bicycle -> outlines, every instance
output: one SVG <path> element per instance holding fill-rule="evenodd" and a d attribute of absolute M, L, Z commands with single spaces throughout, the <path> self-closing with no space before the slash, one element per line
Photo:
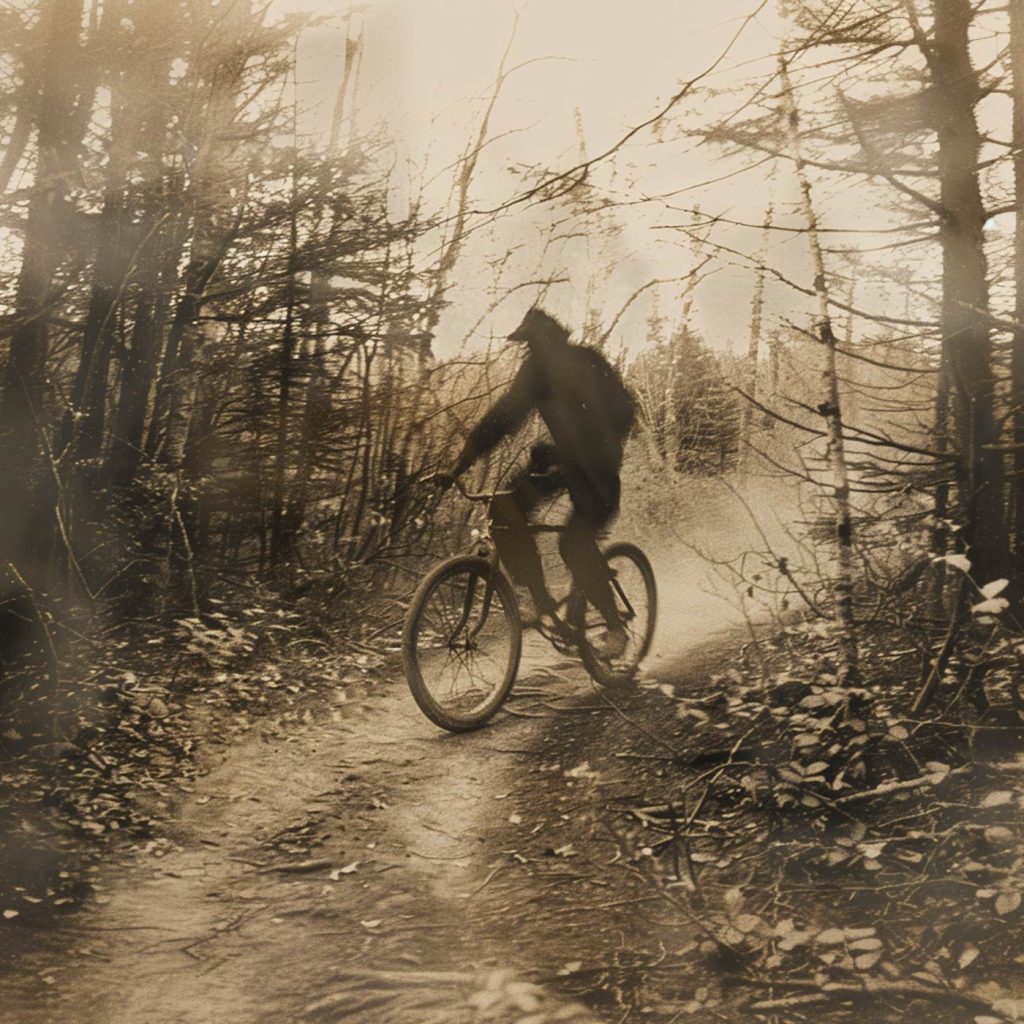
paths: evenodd
<path fill-rule="evenodd" d="M 653 571 L 646 555 L 634 544 L 619 541 L 603 548 L 615 597 L 627 635 L 627 650 L 613 660 L 603 658 L 597 639 L 607 623 L 575 586 L 557 603 L 552 623 L 522 619 L 513 585 L 501 567 L 493 540 L 485 533 L 480 535 L 472 550 L 441 562 L 422 579 L 406 611 L 401 647 L 407 680 L 418 707 L 435 725 L 457 734 L 479 728 L 494 716 L 508 696 L 518 673 L 524 629 L 534 628 L 563 654 L 575 650 L 591 677 L 603 688 L 629 685 L 651 645 L 655 625 L 657 596 Z M 456 480 L 455 487 L 467 500 L 488 503 L 503 492 L 470 492 Z M 530 526 L 531 533 L 561 533 L 564 526 L 539 522 Z"/>

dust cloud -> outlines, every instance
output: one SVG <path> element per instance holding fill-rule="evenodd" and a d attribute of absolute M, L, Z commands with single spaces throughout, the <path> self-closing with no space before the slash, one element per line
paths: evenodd
<path fill-rule="evenodd" d="M 795 486 L 767 477 L 741 477 L 734 473 L 718 477 L 685 476 L 633 462 L 625 467 L 623 482 L 623 511 L 613 535 L 639 544 L 650 557 L 658 585 L 658 623 L 650 662 L 671 659 L 719 634 L 749 627 L 756 636 L 765 624 L 774 624 L 806 607 L 780 572 L 780 559 L 788 572 L 801 565 L 802 549 L 798 531 L 804 515 Z"/>

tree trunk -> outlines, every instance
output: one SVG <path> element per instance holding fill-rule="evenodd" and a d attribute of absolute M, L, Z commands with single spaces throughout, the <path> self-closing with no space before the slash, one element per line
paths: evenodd
<path fill-rule="evenodd" d="M 81 0 L 48 0 L 41 9 L 38 31 L 40 47 L 46 58 L 35 111 L 38 153 L 35 177 L 25 225 L 21 267 L 16 289 L 14 326 L 0 384 L 0 466 L 7 483 L 0 509 L 0 533 L 7 557 L 2 562 L 15 561 L 29 585 L 45 590 L 47 521 L 52 517 L 43 509 L 55 500 L 49 468 L 45 465 L 43 426 L 49 339 L 47 317 L 54 294 L 55 277 L 65 251 L 66 239 L 63 228 L 68 190 L 67 173 L 77 141 L 74 129 L 82 5 Z"/>
<path fill-rule="evenodd" d="M 751 308 L 751 324 L 747 355 L 745 360 L 743 382 L 746 393 L 751 400 L 756 400 L 763 319 L 765 276 L 764 264 L 767 258 L 773 214 L 773 208 L 770 203 L 765 212 L 762 247 L 759 256 Z M 741 407 L 737 458 L 739 471 L 742 476 L 749 467 L 751 452 L 749 447 L 755 419 L 753 405 L 745 400 Z"/>
<path fill-rule="evenodd" d="M 853 564 L 853 532 L 848 471 L 845 452 L 841 399 L 837 376 L 836 339 L 831 322 L 826 274 L 811 186 L 803 156 L 799 130 L 799 116 L 786 64 L 779 62 L 784 106 L 783 113 L 791 152 L 796 166 L 815 275 L 814 287 L 818 306 L 818 332 L 823 349 L 822 400 L 819 410 L 825 423 L 828 463 L 831 470 L 835 528 L 836 574 L 833 582 L 835 613 L 840 629 L 840 653 L 842 661 L 838 674 L 842 683 L 854 686 L 860 679 L 859 653 L 853 604 L 854 569 Z"/>
<path fill-rule="evenodd" d="M 169 293 L 175 282 L 180 254 L 180 236 L 172 220 L 171 227 L 162 229 L 154 225 L 152 229 L 153 241 L 149 258 L 145 260 L 137 282 L 137 294 L 129 349 L 122 361 L 120 386 L 111 431 L 111 444 L 106 467 L 106 477 L 113 489 L 122 490 L 128 487 L 136 477 L 143 456 L 147 414 L 159 359 L 163 334 L 162 327 L 170 310 Z"/>
<path fill-rule="evenodd" d="M 146 450 L 173 471 L 179 470 L 184 460 L 189 418 L 196 391 L 197 358 L 202 346 L 193 329 L 202 309 L 206 289 L 232 244 L 237 211 L 244 206 L 245 198 L 238 165 L 242 146 L 231 136 L 237 115 L 238 96 L 250 52 L 247 36 L 254 26 L 250 0 L 234 0 L 219 29 L 222 44 L 211 48 L 206 74 L 210 89 L 189 191 L 193 198 L 191 254 L 184 276 L 184 285 L 168 335 Z"/>
<path fill-rule="evenodd" d="M 173 56 L 164 40 L 173 37 L 175 9 L 164 0 L 140 0 L 133 7 L 133 35 L 120 38 L 122 1 L 110 7 L 109 16 L 113 21 L 108 38 L 114 52 L 126 51 L 112 74 L 110 144 L 107 177 L 90 301 L 83 333 L 80 361 L 72 391 L 71 411 L 64 432 L 71 460 L 88 463 L 80 491 L 87 493 L 97 490 L 101 477 L 95 466 L 106 440 L 106 419 L 118 313 L 123 310 L 130 277 L 160 260 L 153 243 L 152 230 L 158 225 L 154 217 L 143 217 L 139 224 L 133 224 L 128 205 L 128 190 L 133 172 L 137 172 L 140 156 L 158 147 L 154 155 L 160 159 L 166 115 L 163 109 Z M 139 59 L 144 46 L 146 59 Z"/>
<path fill-rule="evenodd" d="M 279 571 L 290 546 L 292 531 L 286 521 L 287 498 L 286 491 L 289 448 L 289 428 L 296 343 L 295 326 L 296 296 L 296 257 L 298 241 L 298 212 L 294 190 L 294 171 L 293 167 L 293 190 L 290 217 L 290 244 L 288 260 L 287 304 L 281 350 L 277 411 L 276 445 L 271 515 L 269 566 L 271 573 Z"/>
<path fill-rule="evenodd" d="M 506 48 L 500 60 L 496 76 L 475 136 L 471 138 L 464 153 L 458 162 L 453 189 L 455 201 L 447 237 L 442 244 L 437 264 L 430 276 L 427 298 L 423 305 L 425 313 L 421 335 L 421 362 L 425 362 L 431 355 L 431 343 L 438 324 L 450 278 L 459 260 L 466 237 L 470 210 L 469 195 L 479 158 L 487 143 L 491 119 L 502 90 L 511 71 L 507 69 L 508 59 L 515 41 L 518 24 L 518 12 Z"/>
<path fill-rule="evenodd" d="M 79 137 L 76 132 L 76 90 L 78 83 L 82 0 L 47 0 L 42 4 L 34 40 L 45 61 L 39 73 L 39 88 L 30 112 L 36 129 L 37 159 L 23 236 L 22 261 L 16 287 L 14 318 L 6 360 L 0 371 L 0 472 L 5 482 L 0 509 L 0 672 L 30 680 L 42 673 L 57 687 L 50 635 L 40 611 L 40 600 L 56 590 L 52 543 L 61 521 L 58 503 L 62 498 L 50 458 L 45 411 L 47 397 L 48 317 L 55 294 L 55 281 L 66 250 L 67 175 Z"/>
<path fill-rule="evenodd" d="M 1015 225 L 1015 326 L 1011 343 L 1011 366 L 1013 445 L 1012 505 L 1013 511 L 1012 533 L 1015 575 L 1015 592 L 1018 600 L 1024 599 L 1024 4 L 1010 2 L 1009 7 L 1010 29 L 1010 47 L 1013 81 L 1012 143 L 1013 147 L 1016 208 Z"/>
<path fill-rule="evenodd" d="M 980 186 L 978 165 L 981 142 L 975 116 L 975 105 L 982 94 L 970 59 L 969 30 L 973 14 L 969 0 L 938 0 L 933 4 L 934 34 L 928 57 L 936 99 L 935 129 L 938 135 L 941 199 L 945 212 L 939 227 L 943 261 L 941 321 L 943 345 L 948 361 L 959 455 L 959 497 L 974 576 L 982 585 L 1000 575 L 1006 567 L 1007 538 L 1004 508 L 1004 469 L 994 408 L 995 390 L 990 329 L 987 317 L 989 307 L 988 270 L 984 242 L 985 211 Z"/>
<path fill-rule="evenodd" d="M 930 614 L 939 620 L 942 616 L 946 574 L 946 564 L 940 560 L 946 553 L 949 537 L 948 517 L 949 513 L 950 481 L 943 475 L 935 486 L 934 509 L 935 522 L 932 532 L 931 552 L 935 562 L 930 597 Z M 935 412 L 933 444 L 936 451 L 945 454 L 949 449 L 950 388 L 947 361 L 944 355 L 940 359 L 940 363 L 935 400 Z M 948 471 L 946 466 L 940 463 L 937 468 L 939 472 L 944 474 Z"/>
<path fill-rule="evenodd" d="M 327 340 L 332 331 L 331 314 L 332 289 L 330 264 L 313 269 L 310 281 L 308 303 L 315 334 L 311 348 L 307 341 L 303 347 L 306 357 L 307 377 L 302 404 L 302 417 L 298 440 L 298 463 L 283 514 L 289 535 L 293 535 L 304 520 L 316 462 L 316 448 L 321 426 L 329 421 L 333 406 L 332 389 L 326 375 Z M 354 106 L 364 45 L 362 31 L 353 32 L 353 17 L 350 13 L 346 25 L 345 62 L 341 81 L 336 95 L 326 156 L 329 173 L 333 172 L 342 155 L 341 133 L 346 115 Z M 327 249 L 336 226 L 333 219 L 324 242 Z M 295 536 L 288 536 L 284 546 L 293 545 Z M 354 131 L 354 117 L 351 125 Z"/>

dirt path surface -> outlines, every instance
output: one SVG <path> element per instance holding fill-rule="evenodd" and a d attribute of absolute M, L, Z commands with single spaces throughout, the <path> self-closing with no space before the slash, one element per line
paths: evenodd
<path fill-rule="evenodd" d="M 184 1024 L 349 1020 L 401 1022 L 501 1020 L 620 1020 L 626 1007 L 658 1013 L 633 986 L 632 965 L 664 959 L 689 938 L 686 921 L 656 905 L 615 831 L 615 814 L 643 799 L 646 782 L 663 774 L 658 747 L 608 704 L 578 668 L 536 648 L 528 650 L 523 675 L 508 709 L 489 728 L 459 738 L 436 730 L 416 709 L 398 672 L 381 691 L 325 709 L 304 732 L 286 737 L 262 736 L 221 750 L 158 840 L 99 871 L 93 904 L 59 929 L 32 938 L 0 981 L 0 1020 L 28 1024 Z M 670 663 L 655 657 L 649 680 L 707 675 L 714 644 Z M 667 703 L 652 684 L 631 699 L 649 707 Z"/>

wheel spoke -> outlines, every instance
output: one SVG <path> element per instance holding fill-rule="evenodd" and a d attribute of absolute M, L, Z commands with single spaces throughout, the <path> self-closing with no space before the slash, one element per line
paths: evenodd
<path fill-rule="evenodd" d="M 469 567 L 456 566 L 425 595 L 418 611 L 418 625 L 415 635 L 415 654 L 419 676 L 431 704 L 436 704 L 445 718 L 470 724 L 479 716 L 488 717 L 503 697 L 518 658 L 518 623 L 516 610 L 507 608 L 500 587 L 490 586 L 480 571 Z"/>

